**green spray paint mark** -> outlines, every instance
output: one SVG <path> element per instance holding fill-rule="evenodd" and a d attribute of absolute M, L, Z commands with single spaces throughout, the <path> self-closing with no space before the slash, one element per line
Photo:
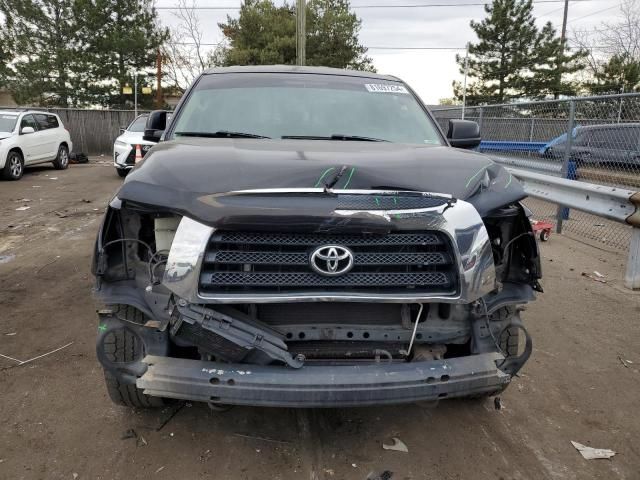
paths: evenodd
<path fill-rule="evenodd" d="M 473 180 L 475 178 L 489 167 L 491 165 L 487 165 L 483 167 L 471 177 L 469 179 L 467 183 L 465 188 L 468 188 L 471 183 Z"/>
<path fill-rule="evenodd" d="M 397 205 L 397 197 L 394 196 L 393 199 L 394 205 Z"/>
<path fill-rule="evenodd" d="M 318 180 L 315 185 L 315 187 L 319 187 L 326 176 L 326 175 L 333 170 L 335 170 L 335 167 L 331 167 L 324 171 Z"/>
<path fill-rule="evenodd" d="M 375 197 L 375 201 L 378 206 L 380 205 L 380 201 L 378 197 Z"/>
<path fill-rule="evenodd" d="M 342 188 L 345 189 L 347 188 L 351 181 L 353 175 L 355 171 L 355 167 L 354 166 L 351 170 L 351 171 L 345 184 Z"/>
<path fill-rule="evenodd" d="M 504 188 L 508 188 L 512 181 L 513 176 L 510 172 L 509 177 L 509 179 Z"/>
<path fill-rule="evenodd" d="M 107 328 L 106 324 L 101 324 L 103 325 L 99 325 L 98 330 L 102 332 L 104 332 L 108 329 Z"/>

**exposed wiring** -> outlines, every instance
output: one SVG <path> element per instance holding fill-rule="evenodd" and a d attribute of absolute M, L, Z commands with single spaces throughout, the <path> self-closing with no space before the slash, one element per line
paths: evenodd
<path fill-rule="evenodd" d="M 533 238 L 534 234 L 531 232 L 525 232 L 516 236 L 510 240 L 504 245 L 503 250 L 503 257 L 506 256 L 506 252 L 513 242 L 524 236 L 532 236 Z"/>
<path fill-rule="evenodd" d="M 146 247 L 151 257 L 154 253 L 152 248 L 151 248 L 149 244 L 141 240 L 134 238 L 120 238 L 122 239 L 118 239 L 112 240 L 104 244 L 100 249 L 100 253 L 104 253 L 106 247 L 110 246 L 109 245 L 121 242 L 125 242 L 130 241 L 139 243 Z"/>
<path fill-rule="evenodd" d="M 494 335 L 490 326 L 489 322 L 490 318 L 488 313 L 488 309 L 485 301 L 482 297 L 479 299 L 482 304 L 484 309 L 484 317 L 486 326 L 489 333 L 496 347 L 501 354 L 502 354 L 506 359 L 507 355 L 500 346 L 499 341 Z"/>
<path fill-rule="evenodd" d="M 162 265 L 166 265 L 168 259 L 163 259 L 155 263 L 151 268 L 151 274 L 150 272 L 151 283 L 154 285 L 160 283 L 156 281 L 156 273 L 155 273 L 158 266 Z"/>
<path fill-rule="evenodd" d="M 124 238 L 112 240 L 104 244 L 99 250 L 99 254 L 100 256 L 104 255 L 106 247 L 116 243 L 132 241 L 142 245 L 147 249 L 150 256 L 147 266 L 148 275 L 150 283 L 155 284 L 155 270 L 159 264 L 166 263 L 167 259 L 160 259 L 157 263 L 153 264 L 154 260 L 161 255 L 166 255 L 167 250 L 163 250 L 155 252 L 149 244 L 139 239 L 133 238 Z"/>

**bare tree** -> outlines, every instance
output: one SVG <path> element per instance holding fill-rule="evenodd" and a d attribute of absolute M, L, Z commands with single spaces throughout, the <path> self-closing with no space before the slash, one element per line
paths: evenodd
<path fill-rule="evenodd" d="M 573 44 L 589 52 L 586 62 L 590 75 L 596 75 L 609 60 L 615 56 L 630 62 L 640 62 L 640 0 L 622 0 L 620 7 L 619 21 L 611 22 L 602 22 L 601 25 L 590 30 L 572 31 L 572 38 Z"/>
<path fill-rule="evenodd" d="M 163 52 L 165 64 L 165 79 L 178 89 L 184 91 L 200 73 L 213 65 L 213 56 L 209 45 L 205 45 L 203 41 L 204 33 L 195 8 L 197 4 L 196 0 L 178 0 L 176 8 L 172 13 L 178 21 L 177 25 L 169 29 L 170 37 L 164 46 Z"/>
<path fill-rule="evenodd" d="M 640 58 L 640 0 L 625 0 L 621 3 L 620 10 L 620 21 L 613 23 L 603 23 L 600 32 L 600 41 L 606 52 L 610 55 L 617 55 L 638 61 Z"/>

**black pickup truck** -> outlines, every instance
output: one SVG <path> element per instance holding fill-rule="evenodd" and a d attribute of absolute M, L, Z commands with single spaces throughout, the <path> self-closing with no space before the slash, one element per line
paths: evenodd
<path fill-rule="evenodd" d="M 453 119 L 445 136 L 411 87 L 395 77 L 337 69 L 281 66 L 219 68 L 202 73 L 186 93 L 169 122 L 165 111 L 151 112 L 144 137 L 157 143 L 133 170 L 110 203 L 97 238 L 93 266 L 99 298 L 105 306 L 99 312 L 97 350 L 112 401 L 133 407 L 160 406 L 168 398 L 207 402 L 214 408 L 232 405 L 327 407 L 398 403 L 491 395 L 502 391 L 531 354 L 531 340 L 520 319 L 521 305 L 534 300 L 541 272 L 537 244 L 521 200 L 526 194 L 508 171 L 472 150 L 481 140 L 477 123 Z"/>

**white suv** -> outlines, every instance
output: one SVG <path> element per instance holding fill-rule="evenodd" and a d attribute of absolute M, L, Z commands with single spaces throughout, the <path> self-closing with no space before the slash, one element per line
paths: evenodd
<path fill-rule="evenodd" d="M 140 146 L 142 156 L 146 155 L 148 151 L 155 143 L 143 140 L 143 137 L 148 114 L 144 114 L 137 117 L 125 128 L 120 129 L 121 135 L 117 137 L 114 143 L 113 157 L 114 161 L 114 166 L 119 176 L 125 177 L 128 173 L 135 166 L 136 146 Z"/>
<path fill-rule="evenodd" d="M 46 112 L 36 111 L 20 111 L 0 110 L 0 176 L 8 180 L 17 180 L 22 177 L 25 166 L 43 163 L 52 162 L 56 169 L 67 169 L 69 162 L 69 153 L 72 148 L 72 144 L 69 133 L 65 128 L 57 115 Z"/>

